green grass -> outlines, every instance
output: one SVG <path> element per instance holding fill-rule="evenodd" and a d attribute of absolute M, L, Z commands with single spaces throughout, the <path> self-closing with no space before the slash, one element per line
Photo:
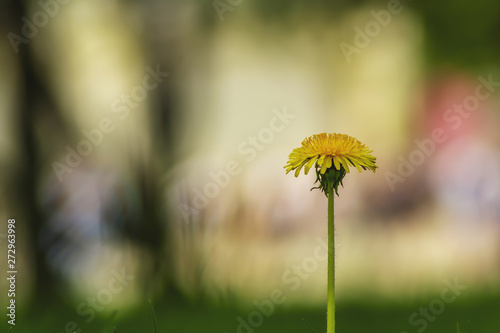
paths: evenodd
<path fill-rule="evenodd" d="M 143 333 L 147 332 L 186 333 L 192 332 L 239 333 L 274 333 L 278 332 L 297 333 L 326 332 L 326 308 L 284 309 L 279 308 L 269 317 L 263 316 L 262 324 L 250 331 L 244 329 L 238 332 L 238 316 L 247 319 L 251 311 L 236 310 L 229 307 L 225 308 L 197 305 L 176 299 L 153 305 L 146 302 L 130 314 L 116 314 L 102 318 L 97 318 L 88 324 L 79 318 L 74 309 L 57 305 L 38 304 L 26 313 L 20 312 L 11 333 L 26 332 L 39 332 L 66 333 L 65 326 L 69 320 L 76 322 L 81 332 L 92 332 Z M 337 308 L 337 332 L 356 333 L 399 333 L 403 332 L 414 333 L 431 333 L 460 332 L 460 326 L 465 333 L 500 333 L 500 318 L 498 314 L 500 303 L 497 298 L 475 300 L 460 300 L 447 306 L 443 312 L 421 332 L 417 330 L 422 327 L 410 326 L 408 320 L 410 315 L 421 306 L 427 306 L 425 302 L 401 305 L 395 305 L 339 304 Z M 0 330 L 4 332 L 9 331 L 5 321 L 0 324 Z"/>

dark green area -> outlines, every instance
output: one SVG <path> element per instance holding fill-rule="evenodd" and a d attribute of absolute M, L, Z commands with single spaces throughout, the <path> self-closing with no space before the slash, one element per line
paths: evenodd
<path fill-rule="evenodd" d="M 461 332 L 496 333 L 500 332 L 500 299 L 496 297 L 479 300 L 457 299 L 453 304 L 447 304 L 443 312 L 425 327 L 421 323 L 417 326 L 410 326 L 409 317 L 421 307 L 428 307 L 432 299 L 401 305 L 387 303 L 377 306 L 357 304 L 338 304 L 337 309 L 337 331 L 349 333 L 383 333 L 420 332 L 433 333 L 456 332 L 457 320 L 460 324 Z M 153 332 L 153 321 L 148 302 L 144 301 L 143 305 L 131 314 L 119 313 L 111 318 L 97 318 L 88 324 L 70 307 L 60 307 L 41 303 L 34 307 L 27 313 L 19 313 L 16 326 L 11 332 L 63 332 L 67 322 L 75 321 L 83 332 L 112 332 L 115 325 L 118 333 Z M 238 332 L 238 316 L 248 321 L 248 317 L 256 308 L 244 311 L 239 311 L 228 308 L 216 308 L 207 306 L 191 305 L 179 300 L 155 304 L 158 332 L 206 332 L 227 333 Z M 326 308 L 292 309 L 287 310 L 278 306 L 270 317 L 263 316 L 263 323 L 258 327 L 252 328 L 255 333 L 287 332 L 308 333 L 312 332 L 305 322 L 318 333 L 326 331 Z M 5 321 L 1 321 L 0 328 L 3 332 L 8 331 Z M 249 333 L 253 331 L 241 330 L 239 332 Z M 420 315 L 416 319 L 423 319 Z"/>

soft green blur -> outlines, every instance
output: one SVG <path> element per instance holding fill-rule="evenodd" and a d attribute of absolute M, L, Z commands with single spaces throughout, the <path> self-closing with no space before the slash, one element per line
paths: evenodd
<path fill-rule="evenodd" d="M 337 332 L 454 332 L 458 320 L 466 333 L 468 319 L 474 332 L 497 332 L 500 325 L 496 315 L 500 293 L 500 172 L 499 101 L 500 73 L 498 34 L 500 5 L 490 1 L 320 1 L 313 3 L 294 1 L 158 1 L 43 0 L 5 3 L 1 8 L 0 83 L 0 255 L 7 254 L 6 219 L 17 219 L 17 323 L 12 332 L 69 331 L 140 332 L 154 329 L 148 301 L 154 302 L 159 332 L 291 332 L 324 331 L 326 326 L 327 199 L 314 189 L 314 174 L 294 178 L 283 171 L 289 154 L 305 137 L 322 132 L 346 133 L 369 145 L 380 169 L 375 173 L 351 171 L 335 199 Z M 0 304 L 7 307 L 7 280 L 0 280 Z M 7 272 L 7 261 L 0 260 L 0 269 Z M 4 315 L 0 329 L 9 329 Z"/>

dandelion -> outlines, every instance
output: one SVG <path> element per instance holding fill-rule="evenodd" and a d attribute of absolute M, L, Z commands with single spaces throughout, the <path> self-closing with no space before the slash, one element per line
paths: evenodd
<path fill-rule="evenodd" d="M 327 333 L 335 333 L 335 267 L 334 244 L 334 191 L 338 196 L 338 186 L 343 185 L 342 181 L 346 174 L 350 172 L 350 167 L 355 167 L 358 171 L 369 170 L 375 172 L 376 168 L 376 158 L 371 155 L 372 151 L 358 140 L 350 136 L 344 134 L 330 133 L 321 133 L 310 137 L 303 140 L 301 147 L 294 149 L 290 155 L 286 166 L 285 164 L 286 174 L 295 169 L 295 177 L 298 177 L 303 166 L 306 176 L 310 170 L 314 165 L 319 186 L 313 188 L 318 188 L 327 196 L 328 200 L 328 298 L 327 323 Z"/>

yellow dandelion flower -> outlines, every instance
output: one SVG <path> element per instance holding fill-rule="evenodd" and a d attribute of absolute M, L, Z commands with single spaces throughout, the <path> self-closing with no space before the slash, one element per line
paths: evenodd
<path fill-rule="evenodd" d="M 323 176 L 329 170 L 331 170 L 331 179 L 334 183 L 334 187 L 336 191 L 346 172 L 350 172 L 349 166 L 354 167 L 359 171 L 364 170 L 371 170 L 375 172 L 376 168 L 376 158 L 371 155 L 372 151 L 358 140 L 350 136 L 344 134 L 330 133 L 321 133 L 310 137 L 303 140 L 301 147 L 294 149 L 290 155 L 286 166 L 285 164 L 286 174 L 295 169 L 295 178 L 299 175 L 303 166 L 305 175 L 307 175 L 311 167 L 315 166 L 318 178 L 321 184 L 320 188 L 327 194 L 326 181 Z"/>
<path fill-rule="evenodd" d="M 365 170 L 372 170 L 374 173 L 376 169 L 376 158 L 371 155 L 372 151 L 358 140 L 347 135 L 334 133 L 333 134 L 321 133 L 305 139 L 300 147 L 293 150 L 289 157 L 288 163 L 284 166 L 287 174 L 291 171 L 295 169 L 295 177 L 299 175 L 303 166 L 304 168 L 304 173 L 308 174 L 310 168 L 315 167 L 317 177 L 316 181 L 321 184 L 317 187 L 324 192 L 328 199 L 328 292 L 327 297 L 328 301 L 327 314 L 327 333 L 335 333 L 335 241 L 334 232 L 335 228 L 334 221 L 334 193 L 338 194 L 338 186 L 341 185 L 344 177 L 349 171 L 349 167 L 355 167 L 358 171 Z"/>

